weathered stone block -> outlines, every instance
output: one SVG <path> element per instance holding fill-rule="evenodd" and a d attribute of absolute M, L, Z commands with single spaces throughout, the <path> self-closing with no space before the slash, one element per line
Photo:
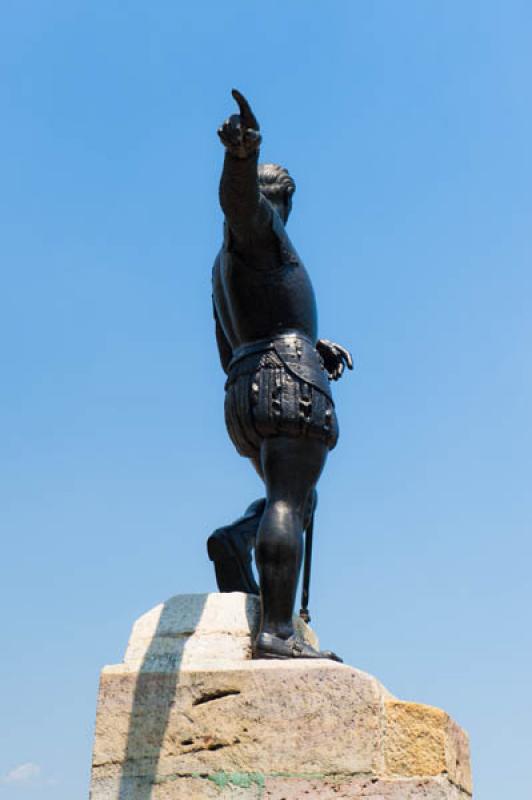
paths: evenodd
<path fill-rule="evenodd" d="M 386 773 L 403 777 L 407 776 L 447 774 L 451 781 L 472 793 L 468 737 L 445 712 L 437 708 L 425 705 L 388 699 L 385 703 L 386 727 L 384 756 Z"/>
<path fill-rule="evenodd" d="M 258 599 L 238 594 L 191 595 L 174 598 L 144 615 L 135 624 L 123 664 L 104 668 L 101 676 L 94 748 L 91 800 L 202 800 L 206 798 L 269 798 L 276 800 L 302 798 L 367 798 L 383 800 L 463 800 L 471 790 L 467 737 L 445 712 L 426 706 L 398 701 L 373 677 L 351 667 L 329 661 L 251 661 L 251 641 L 258 624 Z M 306 637 L 312 636 L 308 629 L 301 628 Z"/>
<path fill-rule="evenodd" d="M 131 669 L 145 672 L 172 671 L 183 669 L 205 668 L 210 665 L 217 669 L 224 660 L 232 662 L 251 659 L 252 641 L 258 629 L 260 617 L 260 606 L 258 597 L 235 592 L 224 594 L 198 594 L 178 595 L 157 606 L 141 616 L 134 624 L 123 663 Z M 298 616 L 294 620 L 299 635 L 311 644 L 317 647 L 317 638 L 314 633 Z"/>

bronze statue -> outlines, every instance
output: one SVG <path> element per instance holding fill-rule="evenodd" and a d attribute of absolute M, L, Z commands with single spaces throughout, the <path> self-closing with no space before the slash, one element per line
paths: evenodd
<path fill-rule="evenodd" d="M 237 90 L 231 92 L 241 112 L 230 117 L 217 132 L 226 151 L 220 186 L 220 203 L 225 216 L 224 241 L 213 268 L 213 304 L 220 361 L 227 376 L 225 388 L 225 421 L 230 438 L 240 454 L 250 459 L 265 485 L 266 498 L 255 502 L 238 522 L 215 531 L 208 541 L 208 554 L 214 562 L 220 591 L 259 591 L 250 564 L 253 547 L 260 581 L 261 625 L 254 647 L 254 658 L 339 658 L 331 651 L 318 651 L 295 638 L 292 618 L 303 549 L 303 531 L 310 528 L 316 502 L 315 488 L 328 454 L 338 441 L 338 425 L 329 382 L 340 378 L 346 366 L 352 370 L 351 354 L 339 345 L 317 337 L 317 314 L 314 292 L 307 272 L 285 230 L 296 185 L 286 169 L 273 164 L 257 164 L 261 139 L 259 125 L 246 99 Z"/>

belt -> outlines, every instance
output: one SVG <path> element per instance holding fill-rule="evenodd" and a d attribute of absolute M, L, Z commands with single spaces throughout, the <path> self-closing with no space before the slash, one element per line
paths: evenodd
<path fill-rule="evenodd" d="M 234 366 L 248 356 L 261 354 L 270 351 L 274 351 L 288 371 L 294 376 L 304 382 L 309 383 L 329 398 L 333 402 L 328 377 L 321 358 L 315 347 L 315 342 L 305 334 L 297 332 L 288 332 L 266 339 L 258 340 L 240 347 L 236 349 L 228 366 L 229 374 Z M 232 378 L 228 378 L 227 386 Z"/>
<path fill-rule="evenodd" d="M 296 353 L 298 349 L 298 343 L 302 342 L 314 348 L 314 342 L 308 335 L 298 332 L 287 333 L 272 337 L 266 338 L 242 345 L 234 350 L 232 358 L 228 366 L 229 371 L 233 366 L 244 358 L 252 354 L 261 353 L 276 349 L 276 345 L 281 344 L 291 349 L 293 348 Z"/>

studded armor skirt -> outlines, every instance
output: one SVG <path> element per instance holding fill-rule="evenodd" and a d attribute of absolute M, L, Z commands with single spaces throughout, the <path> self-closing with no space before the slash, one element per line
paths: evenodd
<path fill-rule="evenodd" d="M 322 441 L 332 450 L 336 444 L 338 437 L 338 424 L 333 402 L 329 393 L 316 386 L 323 383 L 323 375 L 319 381 L 303 380 L 273 345 L 269 348 L 242 354 L 231 364 L 226 384 L 225 407 L 225 419 L 228 432 L 232 441 L 240 455 L 248 457 L 258 457 L 262 440 L 275 436 L 308 437 Z M 321 360 L 315 349 L 306 345 L 303 349 L 306 371 L 302 373 L 311 377 L 316 370 L 322 370 Z"/>

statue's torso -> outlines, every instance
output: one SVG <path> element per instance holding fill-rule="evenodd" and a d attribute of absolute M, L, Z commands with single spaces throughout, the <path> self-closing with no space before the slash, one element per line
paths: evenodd
<path fill-rule="evenodd" d="M 279 218 L 274 213 L 273 228 L 277 240 L 270 253 L 241 254 L 231 245 L 230 237 L 226 235 L 224 245 L 216 259 L 213 272 L 213 295 L 218 318 L 227 339 L 234 350 L 241 345 L 289 331 L 299 331 L 315 342 L 317 335 L 317 313 L 314 292 L 308 273 L 287 236 Z"/>

